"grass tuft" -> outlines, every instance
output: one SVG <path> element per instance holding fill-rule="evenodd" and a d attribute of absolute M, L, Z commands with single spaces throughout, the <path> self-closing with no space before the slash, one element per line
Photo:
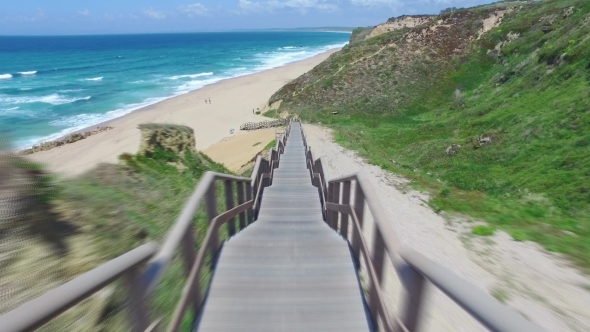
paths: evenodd
<path fill-rule="evenodd" d="M 483 236 L 490 236 L 494 234 L 495 230 L 494 228 L 487 226 L 476 226 L 472 229 L 472 233 L 476 235 Z"/>

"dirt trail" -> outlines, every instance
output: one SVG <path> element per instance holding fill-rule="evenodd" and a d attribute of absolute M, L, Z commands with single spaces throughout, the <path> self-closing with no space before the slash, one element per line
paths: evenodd
<path fill-rule="evenodd" d="M 366 162 L 352 151 L 344 149 L 333 141 L 331 131 L 323 127 L 305 124 L 304 128 L 315 158 L 321 157 L 330 178 L 362 171 L 367 174 L 398 236 L 404 245 L 411 247 L 437 263 L 451 270 L 461 278 L 474 284 L 502 301 L 548 331 L 590 331 L 590 278 L 571 266 L 567 260 L 557 255 L 548 253 L 535 243 L 513 241 L 509 235 L 501 231 L 490 237 L 478 237 L 471 235 L 470 230 L 477 223 L 463 218 L 437 215 L 426 205 L 427 196 L 404 188 L 407 181 Z M 486 331 L 483 327 L 434 287 L 429 287 L 425 331 Z M 402 293 L 396 276 L 390 270 L 386 279 L 386 288 L 391 297 L 388 302 L 394 312 L 398 312 L 398 306 Z M 369 226 L 366 233 L 372 232 Z"/>

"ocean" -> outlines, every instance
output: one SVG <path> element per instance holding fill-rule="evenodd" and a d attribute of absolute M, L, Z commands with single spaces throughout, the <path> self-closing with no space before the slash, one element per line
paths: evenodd
<path fill-rule="evenodd" d="M 13 148 L 26 148 L 40 142 L 51 140 L 67 134 L 129 113 L 140 108 L 226 79 L 259 72 L 311 57 L 336 47 L 343 47 L 351 37 L 346 33 L 318 32 L 273 32 L 238 32 L 132 35 L 0 37 L 0 135 L 11 140 Z"/>

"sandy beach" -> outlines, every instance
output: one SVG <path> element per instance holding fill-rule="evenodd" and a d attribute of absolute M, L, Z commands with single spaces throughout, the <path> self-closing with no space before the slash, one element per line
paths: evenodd
<path fill-rule="evenodd" d="M 270 96 L 287 83 L 315 67 L 338 49 L 334 49 L 308 59 L 291 63 L 285 66 L 246 76 L 226 80 L 161 102 L 138 110 L 123 117 L 107 122 L 114 129 L 88 137 L 80 141 L 30 155 L 26 158 L 46 165 L 49 170 L 63 177 L 74 177 L 91 169 L 100 163 L 117 163 L 119 155 L 123 153 L 137 153 L 140 140 L 140 132 L 136 127 L 143 123 L 169 123 L 189 126 L 194 129 L 197 149 L 204 150 L 227 137 L 236 136 L 232 144 L 219 144 L 221 151 L 213 153 L 218 162 L 228 162 L 227 156 L 233 155 L 236 151 L 240 151 L 239 136 L 243 137 L 250 146 L 260 141 L 263 147 L 275 137 L 269 134 L 260 139 L 249 137 L 256 134 L 239 131 L 240 125 L 247 122 L 265 121 L 269 118 L 253 114 L 253 109 L 264 110 Z M 242 161 L 230 158 L 231 167 L 235 168 Z M 253 158 L 247 153 L 241 153 L 243 159 Z M 204 99 L 210 99 L 212 104 L 206 104 Z M 230 129 L 234 129 L 234 135 L 230 134 Z M 248 149 L 255 155 L 255 149 Z"/>

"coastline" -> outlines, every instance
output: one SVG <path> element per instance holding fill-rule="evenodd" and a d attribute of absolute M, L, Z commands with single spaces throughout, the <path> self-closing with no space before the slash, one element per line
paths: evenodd
<path fill-rule="evenodd" d="M 133 110 L 119 117 L 107 120 L 72 131 L 62 135 L 57 138 L 39 142 L 29 147 L 17 149 L 18 153 L 44 143 L 56 142 L 64 139 L 72 135 L 79 134 L 85 134 L 95 130 L 101 127 L 110 127 L 115 122 L 137 112 L 145 111 L 156 107 L 160 104 L 172 99 L 179 98 L 194 93 L 203 89 L 217 85 L 227 81 L 259 74 L 274 70 L 275 69 L 286 67 L 311 60 L 317 57 L 322 57 L 327 54 L 330 55 L 342 49 L 341 47 L 331 49 L 306 59 L 294 61 L 281 66 L 260 71 L 260 72 L 251 73 L 240 76 L 222 79 L 214 83 L 177 95 L 168 97 L 154 103 Z"/>
<path fill-rule="evenodd" d="M 198 150 L 203 150 L 228 137 L 246 134 L 238 130 L 242 123 L 262 121 L 268 118 L 253 114 L 252 110 L 260 109 L 262 113 L 267 107 L 267 103 L 271 95 L 287 83 L 310 70 L 341 48 L 335 48 L 306 59 L 292 62 L 282 66 L 247 75 L 226 79 L 180 95 L 172 97 L 138 109 L 115 119 L 109 120 L 72 132 L 57 139 L 62 139 L 74 133 L 85 133 L 98 127 L 111 126 L 112 130 L 95 134 L 79 141 L 32 154 L 26 157 L 32 160 L 44 164 L 52 171 L 67 177 L 80 175 L 100 163 L 116 163 L 121 153 L 137 153 L 140 134 L 137 126 L 142 123 L 172 123 L 189 126 L 195 130 L 196 146 Z M 207 98 L 211 98 L 212 104 L 204 104 Z M 231 136 L 230 129 L 234 129 L 235 133 Z"/>

